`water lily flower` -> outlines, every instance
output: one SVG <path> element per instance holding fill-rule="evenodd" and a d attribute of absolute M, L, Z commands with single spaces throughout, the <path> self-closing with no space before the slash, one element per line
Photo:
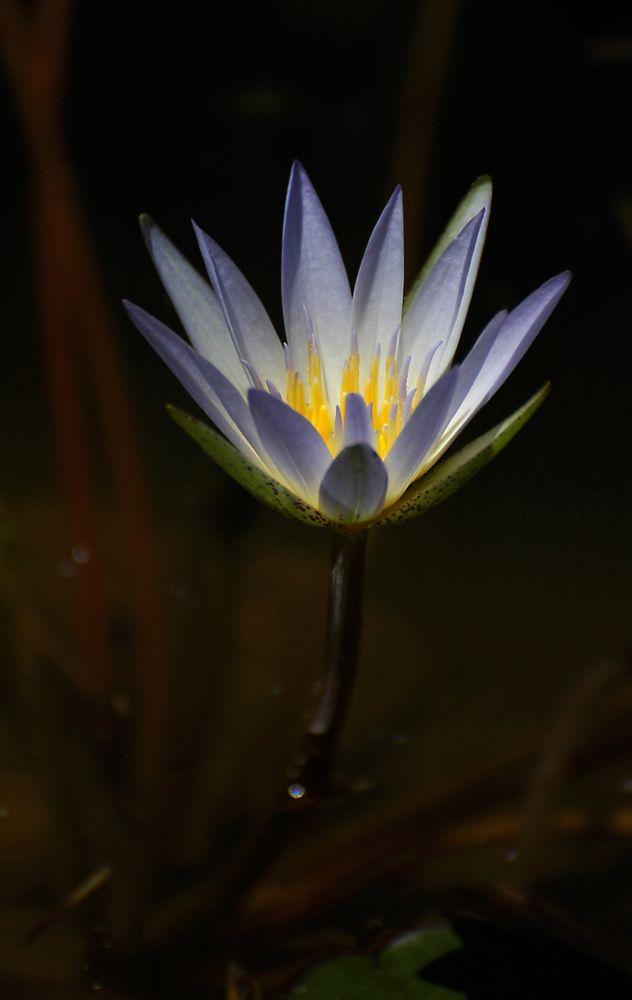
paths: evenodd
<path fill-rule="evenodd" d="M 460 364 L 452 364 L 473 290 L 487 226 L 492 182 L 481 177 L 466 195 L 404 302 L 402 190 L 396 189 L 374 227 L 352 291 L 330 223 L 301 164 L 293 164 L 285 209 L 282 257 L 282 298 L 286 340 L 283 345 L 257 295 L 227 254 L 197 226 L 193 226 L 211 284 L 203 280 L 155 224 L 144 216 L 142 225 L 149 252 L 191 343 L 137 306 L 125 303 L 134 323 L 211 420 L 213 428 L 173 408 L 172 415 L 226 471 L 259 498 L 287 514 L 315 524 L 351 529 L 415 516 L 447 496 L 503 447 L 542 402 L 546 387 L 507 420 L 453 456 L 436 464 L 463 429 L 511 373 L 557 304 L 571 277 L 567 272 L 551 278 L 513 309 L 494 315 Z"/>

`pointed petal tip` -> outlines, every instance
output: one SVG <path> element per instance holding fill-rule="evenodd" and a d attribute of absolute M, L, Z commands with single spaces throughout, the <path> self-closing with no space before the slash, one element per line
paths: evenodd
<path fill-rule="evenodd" d="M 221 250 L 215 242 L 195 220 L 191 219 L 191 223 L 196 240 L 210 279 L 212 284 L 216 291 L 215 284 L 217 279 L 216 270 L 216 252 Z"/>
<path fill-rule="evenodd" d="M 570 284 L 572 277 L 572 271 L 566 270 L 546 280 L 540 287 L 539 291 L 549 293 L 552 298 L 559 300 Z"/>
<path fill-rule="evenodd" d="M 488 188 L 491 194 L 493 187 L 493 183 L 491 175 L 487 174 L 482 174 L 477 177 L 473 182 L 470 189 L 481 188 Z"/>
<path fill-rule="evenodd" d="M 161 231 L 154 219 L 147 213 L 141 213 L 139 216 L 139 225 L 144 242 L 149 253 L 153 258 L 153 241 L 155 234 L 161 234 Z"/>
<path fill-rule="evenodd" d="M 554 280 L 558 279 L 560 283 L 564 288 L 567 288 L 571 281 L 574 273 L 570 270 L 566 270 L 555 276 Z"/>
<path fill-rule="evenodd" d="M 488 213 L 488 206 L 482 206 L 479 211 L 468 220 L 458 234 L 454 242 L 462 237 L 466 235 L 471 236 L 472 245 L 477 240 L 485 219 L 485 217 Z"/>
<path fill-rule="evenodd" d="M 302 163 L 299 159 L 294 159 L 291 166 L 288 189 L 291 189 L 296 184 L 302 185 L 304 183 L 310 184 L 309 178 L 305 169 Z"/>
<path fill-rule="evenodd" d="M 140 307 L 131 301 L 126 299 L 122 299 L 122 304 L 125 311 L 130 319 L 135 323 L 135 317 L 143 314 L 144 310 Z"/>
<path fill-rule="evenodd" d="M 470 186 L 466 194 L 464 201 L 469 201 L 473 199 L 483 202 L 489 211 L 491 204 L 493 193 L 493 182 L 491 176 L 487 174 L 482 174 L 475 179 Z"/>
<path fill-rule="evenodd" d="M 398 212 L 402 215 L 403 207 L 403 190 L 401 184 L 397 184 L 394 189 L 385 207 L 385 211 L 390 210 L 390 213 Z"/>

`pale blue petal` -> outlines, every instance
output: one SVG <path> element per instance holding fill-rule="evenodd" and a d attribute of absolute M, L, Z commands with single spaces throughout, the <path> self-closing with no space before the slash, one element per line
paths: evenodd
<path fill-rule="evenodd" d="M 473 183 L 453 214 L 408 293 L 404 306 L 405 311 L 409 308 L 427 277 L 444 250 L 459 234 L 468 222 L 484 208 L 485 214 L 479 237 L 479 244 L 473 260 L 468 281 L 470 286 L 466 291 L 467 306 L 475 280 L 483 247 L 485 234 L 489 219 L 492 197 L 492 182 L 490 176 L 481 176 Z"/>
<path fill-rule="evenodd" d="M 439 379 L 423 398 L 414 411 L 386 455 L 385 463 L 389 479 L 388 504 L 392 503 L 418 474 L 427 456 L 442 432 L 448 417 L 451 402 L 459 376 L 458 366 L 454 366 Z"/>
<path fill-rule="evenodd" d="M 369 374 L 375 348 L 378 342 L 385 349 L 401 323 L 404 277 L 403 212 L 401 190 L 398 186 L 382 213 L 372 233 L 361 263 L 353 294 L 351 327 L 356 331 L 360 350 L 360 384 L 363 385 Z"/>
<path fill-rule="evenodd" d="M 356 444 L 362 443 L 374 448 L 375 444 L 375 433 L 371 416 L 371 411 L 361 395 L 354 393 L 348 393 L 345 399 L 344 440 L 344 447 Z"/>
<path fill-rule="evenodd" d="M 249 381 L 241 364 L 220 305 L 210 286 L 187 261 L 149 216 L 141 216 L 141 227 L 149 253 L 186 332 L 196 351 L 210 361 L 236 385 L 246 391 Z"/>
<path fill-rule="evenodd" d="M 492 197 L 492 183 L 490 177 L 482 176 L 474 182 L 450 219 L 442 234 L 425 263 L 404 302 L 404 316 L 408 312 L 438 260 L 450 244 L 461 232 L 468 223 L 484 209 L 484 214 L 466 280 L 460 307 L 456 317 L 453 332 L 454 347 L 458 340 L 467 314 L 480 262 L 489 220 Z M 447 368 L 449 361 L 447 356 L 442 361 L 442 370 Z M 431 373 L 435 379 L 437 369 Z"/>
<path fill-rule="evenodd" d="M 285 376 L 285 362 L 281 342 L 260 300 L 242 273 L 214 240 L 193 223 L 194 229 L 209 276 L 216 292 L 239 357 L 250 364 L 262 382 L 270 379 L 278 385 L 283 383 Z"/>
<path fill-rule="evenodd" d="M 569 284 L 571 277 L 570 272 L 564 272 L 550 279 L 532 293 L 510 313 L 499 327 L 491 329 L 492 323 L 488 326 L 465 359 L 461 367 L 464 377 L 454 401 L 454 407 L 446 431 L 447 441 L 441 449 L 443 451 L 465 425 L 498 389 L 515 368 L 553 311 Z"/>
<path fill-rule="evenodd" d="M 490 320 L 481 333 L 460 366 L 459 376 L 450 409 L 450 420 L 462 405 L 476 379 L 478 378 L 493 347 L 496 342 L 509 315 L 509 310 L 501 310 Z"/>
<path fill-rule="evenodd" d="M 223 434 L 247 457 L 259 466 L 264 464 L 259 436 L 244 398 L 226 377 L 208 361 L 200 356 L 181 338 L 160 321 L 133 303 L 124 302 L 125 309 L 133 323 L 193 398 Z"/>
<path fill-rule="evenodd" d="M 410 384 L 414 385 L 424 365 L 427 355 L 440 342 L 439 350 L 435 350 L 425 382 L 429 387 L 449 366 L 457 346 L 465 317 L 464 301 L 471 284 L 470 273 L 480 242 L 481 229 L 486 209 L 481 209 L 444 251 L 421 286 L 405 314 L 400 347 L 401 357 L 411 356 Z"/>
<path fill-rule="evenodd" d="M 302 166 L 295 161 L 291 173 L 286 202 L 283 235 L 282 266 L 282 297 L 286 332 L 294 367 L 304 376 L 306 368 L 306 322 L 311 323 L 318 342 L 328 394 L 332 402 L 338 398 L 344 361 L 349 349 L 350 333 L 351 295 L 347 276 L 335 237 L 321 204 Z"/>
<path fill-rule="evenodd" d="M 331 460 L 331 455 L 322 437 L 309 421 L 285 403 L 264 391 L 251 389 L 248 395 L 251 411 L 264 448 L 270 461 L 270 471 L 300 497 L 315 505 L 317 501 L 319 485 Z"/>
<path fill-rule="evenodd" d="M 330 465 L 322 482 L 319 495 L 319 508 L 325 515 L 346 524 L 354 524 L 369 520 L 375 516 L 383 509 L 388 482 L 387 472 L 383 462 L 374 450 L 366 444 L 356 444 L 342 450 Z"/>

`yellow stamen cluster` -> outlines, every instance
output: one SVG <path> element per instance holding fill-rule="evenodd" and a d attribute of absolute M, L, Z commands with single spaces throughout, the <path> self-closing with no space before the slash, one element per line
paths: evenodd
<path fill-rule="evenodd" d="M 331 441 L 333 430 L 333 424 L 323 381 L 320 356 L 314 343 L 310 340 L 308 344 L 307 389 L 305 384 L 296 371 L 289 367 L 287 374 L 287 401 L 290 406 L 310 421 L 318 431 L 331 449 Z"/>
<path fill-rule="evenodd" d="M 313 340 L 309 340 L 307 347 L 307 377 L 305 382 L 293 368 L 288 367 L 287 378 L 287 401 L 289 405 L 311 422 L 321 435 L 334 456 L 342 446 L 340 423 L 344 426 L 346 397 L 350 393 L 360 393 L 360 354 L 353 346 L 344 364 L 338 405 L 341 421 L 335 421 L 335 405 L 331 406 L 323 377 L 319 352 Z M 402 382 L 396 355 L 391 350 L 385 359 L 381 387 L 380 382 L 380 348 L 374 354 L 368 378 L 365 381 L 363 397 L 370 409 L 375 435 L 375 446 L 380 457 L 384 458 L 403 426 L 406 397 L 405 378 Z M 420 379 L 409 411 L 413 409 L 422 394 L 422 379 Z"/>
<path fill-rule="evenodd" d="M 385 361 L 384 385 L 383 387 L 381 404 L 376 403 L 373 407 L 373 420 L 377 441 L 377 450 L 381 457 L 385 456 L 401 429 L 404 400 L 400 396 L 398 382 L 398 368 L 396 359 L 390 352 Z M 369 390 L 371 379 L 367 383 L 367 390 Z M 374 393 L 377 395 L 377 385 Z M 371 375 L 373 374 L 374 359 Z"/>

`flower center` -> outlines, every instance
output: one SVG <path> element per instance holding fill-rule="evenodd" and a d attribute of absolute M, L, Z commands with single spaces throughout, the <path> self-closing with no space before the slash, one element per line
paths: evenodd
<path fill-rule="evenodd" d="M 338 402 L 334 404 L 329 397 L 323 376 L 320 356 L 315 338 L 311 336 L 307 341 L 307 372 L 304 380 L 288 361 L 286 399 L 289 405 L 311 422 L 321 435 L 334 457 L 343 448 L 346 401 L 348 394 L 359 394 L 366 404 L 374 437 L 373 445 L 380 456 L 384 458 L 413 410 L 423 395 L 425 377 L 420 375 L 414 388 L 408 391 L 407 385 L 410 357 L 400 365 L 397 359 L 397 333 L 392 339 L 386 356 L 382 362 L 380 344 L 376 348 L 364 386 L 360 388 L 360 357 L 356 335 L 352 336 L 351 348 L 344 363 Z"/>

